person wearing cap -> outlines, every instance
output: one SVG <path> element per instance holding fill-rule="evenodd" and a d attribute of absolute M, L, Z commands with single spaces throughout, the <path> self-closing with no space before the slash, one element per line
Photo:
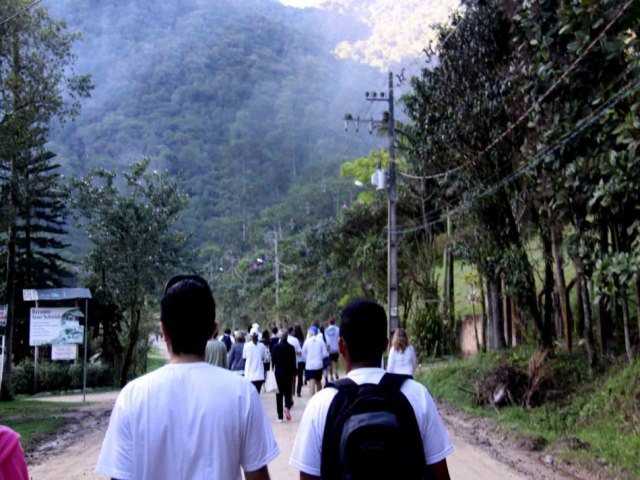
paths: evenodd
<path fill-rule="evenodd" d="M 250 332 L 250 341 L 245 343 L 243 351 L 243 357 L 245 360 L 244 377 L 252 382 L 259 394 L 265 379 L 264 363 L 268 361 L 268 351 L 264 344 L 258 341 L 259 335 L 259 330 L 253 326 Z"/>
<path fill-rule="evenodd" d="M 310 396 L 312 396 L 321 389 L 322 372 L 324 367 L 323 359 L 329 355 L 326 345 L 319 333 L 318 327 L 314 325 L 310 327 L 307 338 L 302 348 L 302 355 L 306 360 L 305 377 L 309 383 Z"/>
<path fill-rule="evenodd" d="M 129 383 L 120 392 L 113 409 L 96 468 L 96 473 L 115 479 L 159 480 L 218 478 L 228 480 L 241 480 L 243 469 L 245 480 L 269 480 L 268 464 L 280 454 L 258 394 L 249 382 L 225 369 L 217 368 L 205 362 L 205 345 L 216 328 L 214 299 L 208 284 L 202 277 L 191 275 L 174 276 L 167 284 L 160 306 L 161 329 L 171 358 L 168 364 Z"/>
<path fill-rule="evenodd" d="M 278 421 L 282 422 L 284 417 L 287 421 L 291 420 L 290 410 L 294 403 L 292 399 L 294 379 L 297 371 L 296 352 L 294 347 L 288 341 L 288 334 L 287 330 L 281 330 L 279 335 L 280 341 L 273 347 L 272 360 L 275 371 L 275 376 L 278 387 L 278 391 L 276 394 L 276 402 Z M 283 408 L 283 399 L 284 401 L 284 411 Z"/>
<path fill-rule="evenodd" d="M 23 480 L 28 480 L 29 477 L 26 460 L 20 442 L 20 435 L 7 426 L 0 425 L 0 479 Z"/>
<path fill-rule="evenodd" d="M 339 379 L 338 372 L 339 351 L 338 347 L 339 329 L 335 324 L 335 317 L 328 318 L 328 326 L 325 330 L 324 334 L 326 339 L 330 358 L 329 373 L 330 379 L 331 381 Z"/>

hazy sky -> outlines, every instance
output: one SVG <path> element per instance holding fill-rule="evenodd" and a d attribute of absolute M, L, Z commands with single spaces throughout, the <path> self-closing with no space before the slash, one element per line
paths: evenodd
<path fill-rule="evenodd" d="M 296 7 L 304 7 L 315 6 L 321 3 L 324 0 L 280 0 L 283 4 Z"/>
<path fill-rule="evenodd" d="M 349 14 L 369 27 L 371 32 L 370 36 L 354 42 L 340 42 L 335 49 L 335 54 L 341 58 L 351 58 L 360 62 L 369 64 L 382 70 L 393 64 L 408 64 L 424 57 L 423 51 L 435 37 L 433 25 L 447 22 L 452 12 L 459 7 L 459 0 L 280 0 L 283 4 L 296 7 L 316 7 L 339 11 Z"/>

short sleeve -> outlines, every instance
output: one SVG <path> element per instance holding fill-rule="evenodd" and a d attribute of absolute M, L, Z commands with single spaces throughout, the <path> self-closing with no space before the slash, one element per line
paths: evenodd
<path fill-rule="evenodd" d="M 427 411 L 425 420 L 426 426 L 423 435 L 423 441 L 426 463 L 429 465 L 434 464 L 444 459 L 451 454 L 454 450 L 447 431 L 438 412 L 432 397 L 425 388 Z"/>
<path fill-rule="evenodd" d="M 248 399 L 247 412 L 241 452 L 240 455 L 240 462 L 244 470 L 250 472 L 256 471 L 266 465 L 277 457 L 280 453 L 277 445 L 267 416 L 265 412 L 256 389 L 251 384 L 247 382 L 246 395 Z"/>
<path fill-rule="evenodd" d="M 130 425 L 127 413 L 125 390 L 122 391 L 117 400 L 111 415 L 109 425 L 102 446 L 96 469 L 96 473 L 113 478 L 124 480 L 128 480 L 133 479 L 134 471 L 133 445 Z"/>
<path fill-rule="evenodd" d="M 290 458 L 289 465 L 298 470 L 307 474 L 319 477 L 321 472 L 321 459 L 322 440 L 326 418 L 330 404 L 337 391 L 331 388 L 322 390 L 312 397 L 306 407 L 299 425 Z"/>

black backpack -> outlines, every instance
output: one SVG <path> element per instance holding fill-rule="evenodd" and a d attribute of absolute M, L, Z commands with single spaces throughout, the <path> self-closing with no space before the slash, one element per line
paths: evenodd
<path fill-rule="evenodd" d="M 368 384 L 358 385 L 347 377 L 331 383 L 325 386 L 339 389 L 328 410 L 322 443 L 321 480 L 374 480 L 378 479 L 419 480 L 426 479 L 426 464 L 421 435 L 412 406 L 400 389 L 402 385 L 411 376 L 385 373 L 379 384 Z"/>

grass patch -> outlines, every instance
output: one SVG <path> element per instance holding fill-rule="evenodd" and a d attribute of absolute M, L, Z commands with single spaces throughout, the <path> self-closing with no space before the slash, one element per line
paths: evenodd
<path fill-rule="evenodd" d="M 502 425 L 513 431 L 532 437 L 545 439 L 550 450 L 561 457 L 591 467 L 602 462 L 614 464 L 634 476 L 640 476 L 640 379 L 640 359 L 630 365 L 626 363 L 610 365 L 590 379 L 586 366 L 586 354 L 581 351 L 570 354 L 562 351 L 549 361 L 553 369 L 556 383 L 562 390 L 562 394 L 555 400 L 529 410 L 519 406 L 511 406 L 499 408 L 475 405 L 475 384 L 504 362 L 517 367 L 525 368 L 535 349 L 523 347 L 506 352 L 482 354 L 475 359 L 465 360 L 457 359 L 431 366 L 419 379 L 427 386 L 433 395 L 474 415 L 494 418 Z"/>
<path fill-rule="evenodd" d="M 164 357 L 160 352 L 158 348 L 154 346 L 152 346 L 149 351 L 147 358 L 147 373 L 155 370 L 161 367 L 167 363 L 167 361 Z"/>
<path fill-rule="evenodd" d="M 21 435 L 21 442 L 24 449 L 28 451 L 38 437 L 54 432 L 63 426 L 66 422 L 64 415 L 70 410 L 75 409 L 84 404 L 80 403 L 64 403 L 44 402 L 29 400 L 22 398 L 18 398 L 8 402 L 0 402 L 0 423 L 13 429 Z"/>

